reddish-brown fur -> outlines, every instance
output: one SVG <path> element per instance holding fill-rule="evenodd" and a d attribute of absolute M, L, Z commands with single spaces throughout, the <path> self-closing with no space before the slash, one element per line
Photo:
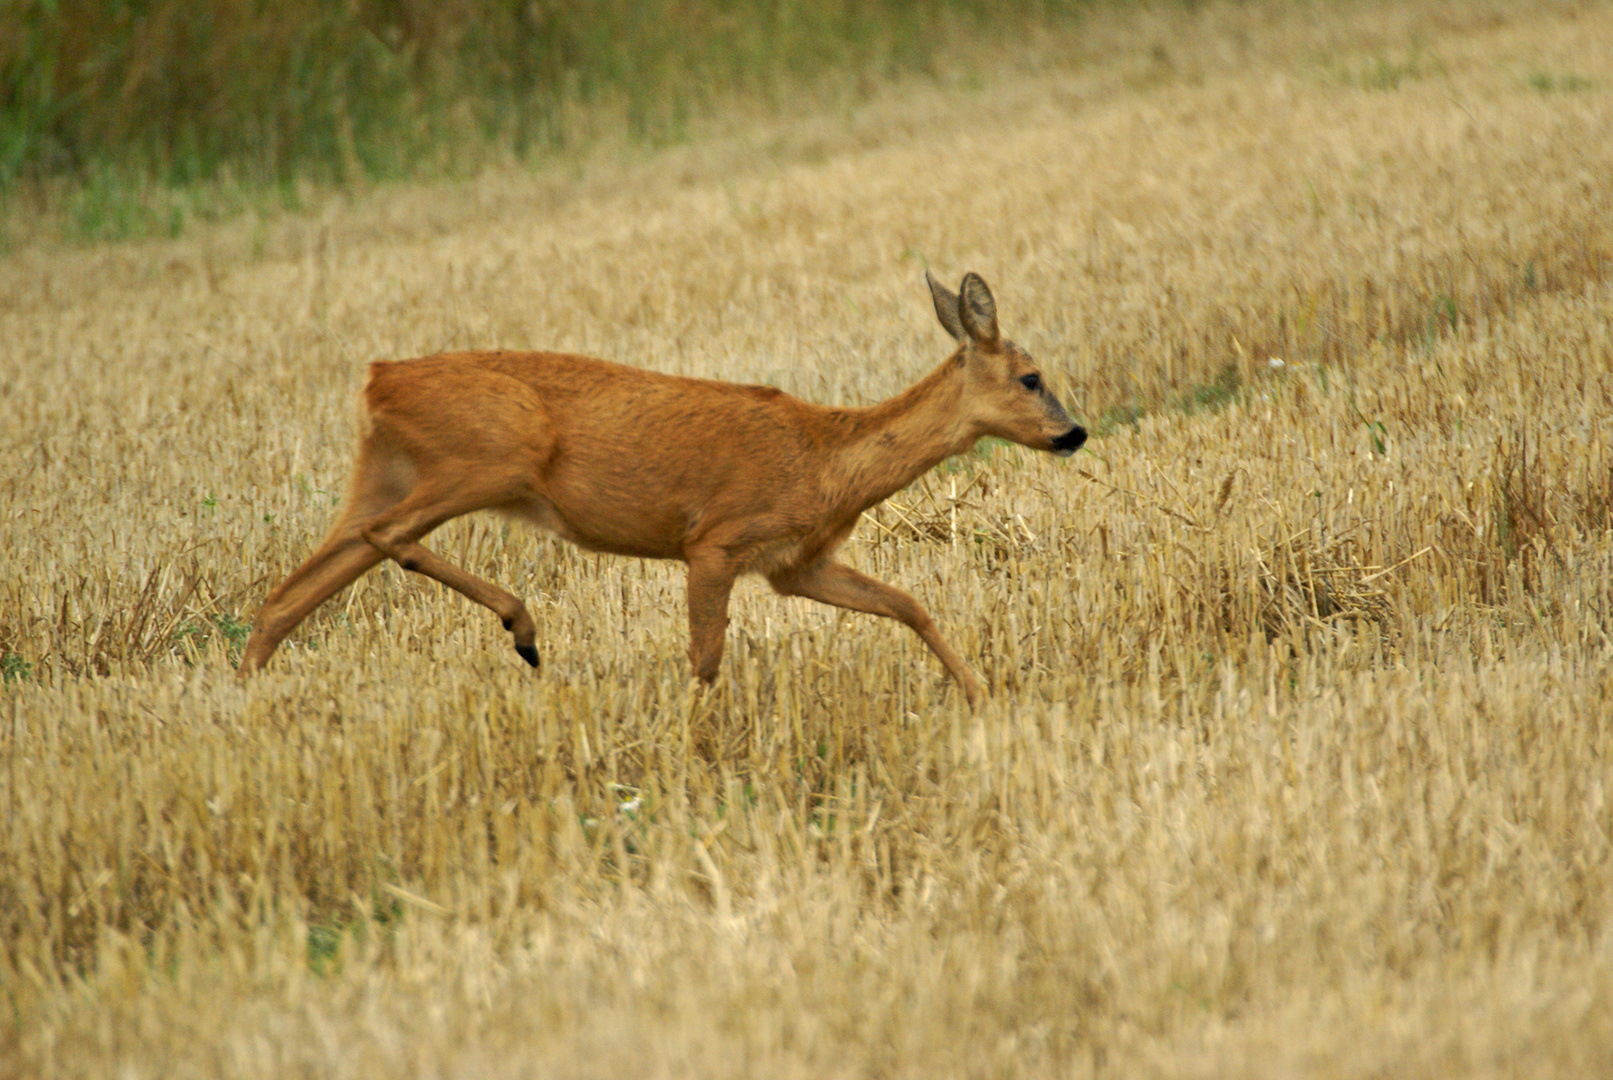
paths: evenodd
<path fill-rule="evenodd" d="M 731 586 L 740 573 L 760 573 L 780 592 L 901 620 L 924 638 L 974 705 L 985 691 L 918 603 L 905 593 L 837 562 L 831 556 L 865 511 L 986 434 L 1066 454 L 1086 437 L 1043 386 L 1031 358 L 998 334 L 993 298 L 982 280 L 971 273 L 956 296 L 929 279 L 938 317 L 960 344 L 954 354 L 919 383 L 885 402 L 866 408 L 830 408 L 803 402 L 774 389 L 662 375 L 585 357 L 549 353 L 477 352 L 373 364 L 360 400 L 361 442 L 348 498 L 326 542 L 267 597 L 244 652 L 241 673 L 260 669 L 282 639 L 316 606 L 387 557 L 441 582 L 499 614 L 524 659 L 536 666 L 535 623 L 519 599 L 437 556 L 420 541 L 446 521 L 474 510 L 494 510 L 529 520 L 589 550 L 687 562 L 691 660 L 697 677 L 709 683 L 719 670 Z"/>

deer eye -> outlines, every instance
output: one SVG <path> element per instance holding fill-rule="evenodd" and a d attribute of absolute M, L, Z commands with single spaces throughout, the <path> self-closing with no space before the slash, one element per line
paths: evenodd
<path fill-rule="evenodd" d="M 1033 373 L 1024 376 L 1018 381 L 1028 390 L 1034 392 L 1039 391 L 1042 386 L 1041 380 L 1038 374 Z"/>

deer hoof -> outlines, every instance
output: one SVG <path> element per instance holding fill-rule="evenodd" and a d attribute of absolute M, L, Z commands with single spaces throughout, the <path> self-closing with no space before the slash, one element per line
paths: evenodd
<path fill-rule="evenodd" d="M 534 646 L 517 644 L 514 648 L 518 654 L 524 660 L 534 669 L 538 668 L 540 663 L 538 652 Z"/>

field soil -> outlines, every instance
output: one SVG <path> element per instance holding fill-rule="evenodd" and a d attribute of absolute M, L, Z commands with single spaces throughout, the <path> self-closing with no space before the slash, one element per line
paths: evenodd
<path fill-rule="evenodd" d="M 94 247 L 22 243 L 0 263 L 0 1075 L 24 1077 L 1580 1077 L 1613 1073 L 1613 5 L 1271 3 L 1134 8 L 953 58 L 938 74 L 784 114 L 736 104 L 669 149 L 596 146 L 543 169 L 318 199 L 303 213 L 240 218 L 169 240 Z M 740 583 L 716 687 L 690 689 L 682 566 L 596 556 L 492 515 L 454 521 L 433 536 L 435 550 L 522 597 L 537 618 L 541 671 L 528 669 L 488 611 L 388 563 L 318 610 L 253 680 L 233 676 L 244 633 L 263 598 L 324 536 L 353 460 L 353 398 L 368 361 L 482 346 L 579 351 L 666 372 L 772 385 L 822 404 L 871 404 L 918 380 L 951 352 L 923 282 L 926 267 L 951 284 L 973 269 L 992 283 L 1004 332 L 1030 352 L 1093 439 L 1068 461 L 995 443 L 948 462 L 869 515 L 845 548 L 846 561 L 915 594 L 992 693 L 976 714 L 911 631 Z"/>

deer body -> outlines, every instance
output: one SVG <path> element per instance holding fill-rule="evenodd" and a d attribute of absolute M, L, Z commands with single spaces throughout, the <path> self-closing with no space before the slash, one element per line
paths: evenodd
<path fill-rule="evenodd" d="M 473 352 L 373 364 L 359 401 L 361 437 L 358 461 L 345 505 L 323 546 L 267 597 L 242 658 L 243 674 L 261 668 L 282 638 L 316 606 L 385 558 L 440 581 L 501 615 L 520 655 L 536 667 L 535 624 L 519 599 L 441 559 L 419 542 L 436 527 L 474 509 L 523 518 L 589 550 L 629 556 L 681 560 L 689 565 L 690 655 L 697 677 L 710 683 L 719 671 L 731 584 L 741 573 L 762 573 L 777 591 L 898 619 L 918 632 L 975 704 L 984 690 L 912 597 L 832 560 L 862 513 L 987 433 L 1058 452 L 1071 452 L 1086 436 L 1041 384 L 1027 356 L 997 336 L 994 304 L 983 282 L 970 274 L 958 298 L 931 280 L 937 314 L 961 342 L 957 352 L 917 384 L 885 402 L 866 408 L 832 408 L 803 402 L 775 389 L 669 376 L 585 357 L 551 353 Z M 994 407 L 982 409 L 981 381 L 992 382 Z"/>

